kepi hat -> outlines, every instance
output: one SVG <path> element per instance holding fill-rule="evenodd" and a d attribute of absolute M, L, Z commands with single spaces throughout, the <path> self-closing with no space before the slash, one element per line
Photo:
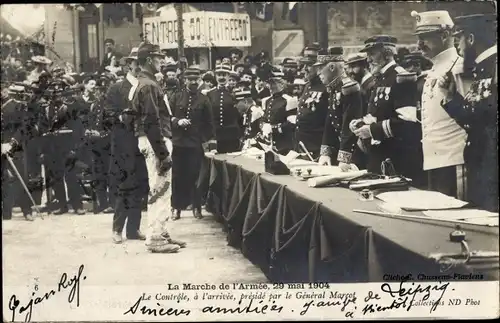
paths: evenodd
<path fill-rule="evenodd" d="M 371 49 L 376 48 L 388 47 L 392 47 L 395 49 L 397 42 L 398 42 L 396 37 L 391 36 L 387 35 L 377 35 L 367 39 L 364 43 L 365 47 L 360 50 L 360 52 L 366 52 Z"/>
<path fill-rule="evenodd" d="M 434 32 L 439 31 L 450 30 L 454 27 L 454 23 L 447 10 L 438 10 L 436 11 L 428 11 L 419 13 L 416 11 L 411 11 L 411 16 L 416 19 L 416 28 L 415 35 L 420 35 Z"/>

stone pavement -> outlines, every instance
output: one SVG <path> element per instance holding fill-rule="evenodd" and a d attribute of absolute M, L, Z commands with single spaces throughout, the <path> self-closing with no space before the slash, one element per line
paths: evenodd
<path fill-rule="evenodd" d="M 221 225 L 214 220 L 212 215 L 204 213 L 204 218 L 200 220 L 194 219 L 191 211 L 184 211 L 181 219 L 175 222 L 169 221 L 168 226 L 172 237 L 187 242 L 188 246 L 175 254 L 152 254 L 147 251 L 143 241 L 125 241 L 119 245 L 113 244 L 111 238 L 111 227 L 112 215 L 86 213 L 83 217 L 71 213 L 59 216 L 49 215 L 42 219 L 38 218 L 33 222 L 26 222 L 18 212 L 11 221 L 2 220 L 3 272 L 3 284 L 13 286 L 32 284 L 35 279 L 41 284 L 52 283 L 64 272 L 77 273 L 79 265 L 84 264 L 87 277 L 86 284 L 101 286 L 150 285 L 164 285 L 168 283 L 229 283 L 236 282 L 251 283 L 268 282 L 260 270 L 243 257 L 240 251 L 228 246 Z M 144 212 L 141 227 L 146 231 L 147 220 Z"/>

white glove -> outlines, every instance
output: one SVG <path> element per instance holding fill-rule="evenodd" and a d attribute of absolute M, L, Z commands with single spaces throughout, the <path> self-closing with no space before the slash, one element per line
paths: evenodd
<path fill-rule="evenodd" d="M 190 125 L 191 123 L 189 119 L 187 119 L 183 118 L 185 119 L 181 119 L 178 121 L 178 125 L 182 127 L 185 127 Z"/>
<path fill-rule="evenodd" d="M 351 121 L 349 125 L 349 130 L 350 128 L 351 132 L 354 132 L 357 128 L 359 123 L 363 122 L 363 120 L 361 119 L 355 119 Z"/>
<path fill-rule="evenodd" d="M 328 156 L 320 156 L 319 161 L 318 159 L 318 164 L 322 166 L 331 166 L 331 158 Z"/>
<path fill-rule="evenodd" d="M 342 171 L 343 172 L 349 172 L 347 171 L 351 170 L 351 165 L 346 163 L 340 162 L 339 161 L 339 165 L 338 165 Z"/>
<path fill-rule="evenodd" d="M 4 155 L 10 152 L 12 148 L 12 145 L 9 143 L 2 143 L 1 146 L 1 155 Z"/>
<path fill-rule="evenodd" d="M 373 124 L 371 123 L 375 123 L 377 122 L 377 118 L 374 117 L 370 114 L 366 115 L 363 119 L 363 122 L 368 125 Z"/>
<path fill-rule="evenodd" d="M 268 123 L 264 123 L 262 127 L 262 132 L 264 136 L 264 137 L 268 137 L 272 132 L 272 126 Z"/>

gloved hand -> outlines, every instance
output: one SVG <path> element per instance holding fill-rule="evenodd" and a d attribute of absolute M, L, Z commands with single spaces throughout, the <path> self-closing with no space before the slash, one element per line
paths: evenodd
<path fill-rule="evenodd" d="M 351 170 L 351 165 L 346 163 L 340 162 L 339 161 L 339 165 L 338 165 L 342 171 L 342 172 L 346 172 L 350 170 Z"/>
<path fill-rule="evenodd" d="M 1 146 L 1 155 L 3 155 L 10 154 L 12 150 L 13 147 L 11 143 L 2 143 Z"/>
<path fill-rule="evenodd" d="M 164 160 L 157 160 L 157 167 L 158 175 L 161 176 L 165 176 L 171 168 L 172 166 L 172 161 L 170 156 L 168 156 L 163 159 Z"/>
<path fill-rule="evenodd" d="M 322 166 L 331 166 L 331 158 L 328 156 L 320 156 L 319 161 L 318 159 L 318 164 Z"/>

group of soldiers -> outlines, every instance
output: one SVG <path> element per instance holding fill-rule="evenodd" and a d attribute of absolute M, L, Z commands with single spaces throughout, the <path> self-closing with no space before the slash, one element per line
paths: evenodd
<path fill-rule="evenodd" d="M 410 14 L 417 20 L 418 51 L 397 57 L 397 39 L 387 35 L 373 36 L 366 40 L 362 51 L 345 56 L 341 46 L 323 49 L 317 44 L 306 47 L 300 60 L 286 58 L 280 66 L 271 65 L 265 51 L 252 59 L 242 57 L 238 52 L 217 62 L 213 71 L 203 71 L 197 66 L 181 66 L 182 62 L 167 61 L 157 46 L 144 42 L 120 60 L 123 73 L 83 76 L 80 93 L 51 102 L 57 111 L 54 117 L 43 111 L 45 95 L 22 105 L 15 98 L 11 110 L 22 111 L 4 125 L 4 115 L 8 110 L 2 106 L 2 155 L 21 151 L 30 155 L 30 144 L 41 138 L 44 144 L 33 144 L 42 151 L 43 161 L 62 212 L 66 210 L 65 180 L 70 204 L 81 215 L 81 199 L 74 169 L 77 164 L 91 165 L 100 211 L 114 212 L 113 241 L 118 244 L 127 218 L 127 238 L 145 240 L 139 229 L 142 209 L 146 206 L 149 192 L 146 163 L 138 142 L 139 136 L 146 135 L 157 160 L 157 171 L 163 176 L 172 168 L 171 220 L 179 220 L 182 211 L 191 206 L 194 218 L 201 218 L 202 193 L 197 184 L 204 153 L 230 153 L 265 144 L 279 154 L 285 155 L 293 149 L 323 165 L 338 165 L 344 172 L 358 167 L 380 175 L 400 175 L 412 180 L 414 186 L 458 197 L 486 210 L 498 211 L 497 153 L 496 22 L 494 15 L 471 15 L 452 19 L 445 10 Z M 163 251 L 170 252 L 186 245 L 182 242 L 173 240 L 167 232 L 162 235 Z M 42 115 L 49 115 L 44 127 L 38 126 Z M 73 83 L 62 77 L 64 90 Z M 173 149 L 167 149 L 166 140 L 171 140 Z M 29 218 L 28 203 L 22 209 Z M 25 125 L 16 131 L 16 123 Z"/>

